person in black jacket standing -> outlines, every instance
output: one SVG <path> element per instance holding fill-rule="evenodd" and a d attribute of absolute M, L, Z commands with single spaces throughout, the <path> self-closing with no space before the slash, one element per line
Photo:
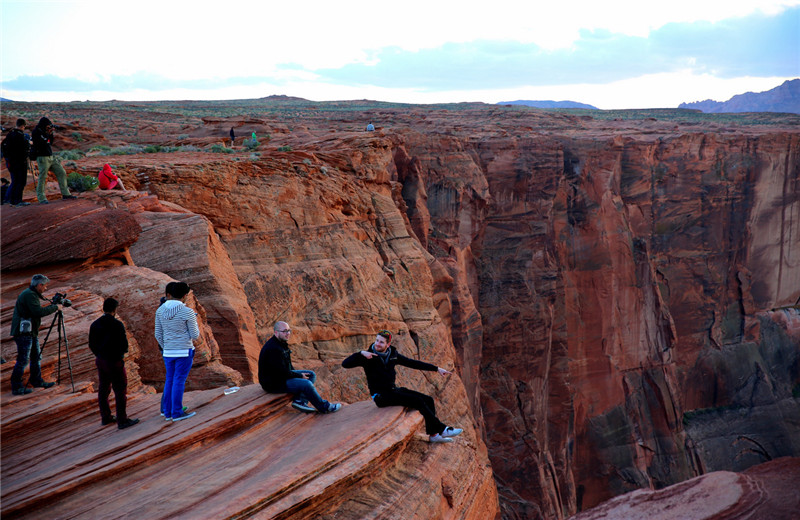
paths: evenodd
<path fill-rule="evenodd" d="M 128 341 L 124 326 L 115 316 L 119 303 L 115 298 L 107 298 L 103 304 L 103 315 L 91 324 L 89 332 L 89 347 L 96 357 L 96 364 L 98 371 L 98 400 L 101 416 L 101 424 L 105 425 L 117 422 L 119 430 L 138 424 L 139 419 L 131 419 L 126 416 L 126 402 L 127 379 L 124 364 L 124 356 L 128 350 Z M 116 404 L 116 417 L 112 415 L 108 400 L 112 387 L 114 391 Z"/>
<path fill-rule="evenodd" d="M 7 193 L 7 200 L 13 207 L 30 205 L 26 202 L 22 202 L 22 198 L 27 179 L 28 165 L 28 156 L 30 148 L 29 138 L 24 133 L 26 121 L 20 118 L 16 122 L 16 127 L 9 132 L 2 142 L 2 155 L 6 162 L 11 178 L 11 183 Z"/>
<path fill-rule="evenodd" d="M 57 179 L 63 199 L 75 199 L 76 197 L 70 194 L 67 184 L 67 175 L 58 157 L 53 155 L 52 146 L 54 139 L 54 127 L 51 121 L 46 117 L 42 117 L 35 128 L 32 134 L 33 146 L 33 154 L 35 155 L 39 172 L 38 181 L 36 189 L 37 199 L 39 203 L 44 204 L 48 203 L 45 193 L 45 186 L 48 172 L 52 170 Z"/>
<path fill-rule="evenodd" d="M 377 335 L 374 343 L 367 349 L 352 354 L 341 363 L 344 368 L 363 367 L 367 379 L 368 387 L 373 400 L 378 407 L 403 406 L 417 410 L 424 416 L 426 429 L 430 442 L 452 442 L 452 437 L 462 433 L 462 429 L 447 426 L 437 418 L 433 398 L 420 392 L 396 386 L 396 366 L 400 365 L 419 370 L 430 371 L 437 371 L 444 377 L 452 372 L 429 363 L 405 357 L 398 352 L 396 348 L 391 346 L 392 333 L 382 329 Z"/>
<path fill-rule="evenodd" d="M 292 405 L 295 409 L 305 412 L 315 412 L 330 413 L 338 411 L 341 407 L 341 403 L 330 403 L 320 397 L 314 385 L 317 376 L 312 370 L 294 370 L 291 360 L 291 351 L 288 346 L 291 329 L 287 323 L 280 321 L 274 324 L 274 335 L 265 343 L 260 352 L 258 364 L 258 382 L 267 393 L 292 393 L 295 397 Z M 313 407 L 308 406 L 309 401 Z"/>

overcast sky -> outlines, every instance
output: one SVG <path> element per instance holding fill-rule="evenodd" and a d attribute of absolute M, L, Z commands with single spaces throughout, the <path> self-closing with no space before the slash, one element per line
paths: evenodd
<path fill-rule="evenodd" d="M 165 0 L 1 0 L 0 97 L 24 101 L 200 99 L 243 99 L 280 94 L 318 100 L 366 99 L 415 103 L 478 101 L 490 103 L 517 100 L 573 100 L 606 109 L 623 108 L 677 107 L 679 103 L 711 99 L 723 102 L 738 93 L 766 91 L 800 75 L 800 0 L 633 0 L 629 1 L 521 0 L 470 1 L 408 0 L 403 2 L 355 1 L 252 0 L 237 2 Z"/>

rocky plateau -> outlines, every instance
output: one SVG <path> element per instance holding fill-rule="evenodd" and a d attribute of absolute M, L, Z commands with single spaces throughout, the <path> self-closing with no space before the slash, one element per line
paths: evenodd
<path fill-rule="evenodd" d="M 800 433 L 800 115 L 703 115 L 693 111 L 574 112 L 476 104 L 420 106 L 357 102 L 323 103 L 280 97 L 233 102 L 3 104 L 3 127 L 21 116 L 33 123 L 45 114 L 59 126 L 55 145 L 67 170 L 93 176 L 108 162 L 130 190 L 91 191 L 63 201 L 51 176 L 46 189 L 52 204 L 1 208 L 1 317 L 2 517 L 7 518 L 108 518 L 465 519 L 666 518 L 681 505 L 680 518 L 796 518 L 786 483 L 798 480 Z M 466 432 L 449 446 L 425 443 L 420 414 L 371 405 L 362 372 L 340 367 L 347 354 L 366 347 L 380 328 L 391 329 L 401 351 L 455 371 L 447 378 L 401 368 L 400 383 L 434 395 L 441 417 Z M 52 336 L 43 349 L 43 373 L 58 386 L 12 397 L 9 381 L 17 350 L 8 334 L 15 298 L 38 271 L 53 279 L 48 291 L 67 293 L 74 305 L 64 311 L 69 358 Z M 163 421 L 157 410 L 165 370 L 153 335 L 154 313 L 167 281 L 189 282 L 203 337 L 188 381 L 186 403 L 198 416 L 176 424 Z M 101 427 L 95 394 L 96 374 L 86 335 L 106 296 L 117 297 L 131 346 L 127 359 L 130 415 L 143 421 L 127 430 Z M 277 319 L 291 323 L 294 366 L 314 369 L 322 397 L 346 403 L 338 414 L 317 416 L 292 411 L 287 396 L 267 394 L 254 382 L 258 353 Z M 232 126 L 239 137 L 231 149 L 226 139 Z M 30 181 L 24 199 L 36 201 Z M 683 507 L 694 500 L 708 508 Z"/>

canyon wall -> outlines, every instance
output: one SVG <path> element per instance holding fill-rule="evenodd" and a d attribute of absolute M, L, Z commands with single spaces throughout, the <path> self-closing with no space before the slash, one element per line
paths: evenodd
<path fill-rule="evenodd" d="M 800 405 L 792 393 L 800 382 L 800 165 L 800 134 L 791 128 L 762 126 L 683 125 L 660 120 L 608 121 L 515 109 L 463 107 L 457 110 L 384 110 L 363 114 L 295 112 L 285 117 L 206 119 L 190 134 L 199 143 L 233 124 L 254 121 L 270 141 L 260 152 L 227 157 L 209 153 L 142 154 L 115 159 L 114 168 L 128 186 L 156 196 L 159 203 L 140 204 L 125 221 L 134 238 L 119 234 L 126 264 L 109 272 L 123 281 L 152 272 L 151 281 L 184 278 L 194 287 L 209 333 L 210 381 L 253 381 L 258 350 L 277 319 L 292 324 L 294 365 L 315 370 L 322 396 L 351 403 L 367 398 L 363 375 L 339 366 L 345 355 L 369 345 L 379 327 L 395 331 L 400 351 L 457 371 L 450 379 L 401 369 L 400 383 L 435 395 L 445 421 L 464 426 L 469 447 L 452 463 L 472 476 L 460 488 L 442 476 L 442 489 L 415 492 L 421 500 L 445 500 L 451 506 L 479 496 L 473 512 L 451 513 L 458 518 L 493 510 L 497 495 L 487 485 L 489 460 L 504 518 L 563 518 L 638 488 L 659 489 L 714 470 L 739 470 L 785 455 L 800 456 Z M 417 450 L 403 451 L 403 471 L 390 471 L 366 490 L 346 493 L 346 504 L 363 513 L 397 482 L 409 482 L 450 464 L 440 452 L 432 459 Z M 153 345 L 143 344 L 139 372 L 144 383 L 158 387 L 159 371 Z M 106 159 L 89 156 L 75 167 L 90 174 Z M 362 118 L 375 122 L 377 132 L 356 132 Z M 177 246 L 175 253 L 164 249 L 159 240 Z"/>

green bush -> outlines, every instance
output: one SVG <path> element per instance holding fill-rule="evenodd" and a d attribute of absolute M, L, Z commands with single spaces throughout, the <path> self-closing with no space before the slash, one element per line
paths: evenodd
<path fill-rule="evenodd" d="M 288 145 L 284 145 L 286 146 L 282 146 L 278 147 L 277 151 L 282 152 L 289 152 L 293 151 L 292 147 Z"/>
<path fill-rule="evenodd" d="M 253 140 L 254 139 L 245 139 L 243 143 L 243 146 L 249 150 L 255 150 L 259 145 L 259 143 L 257 139 Z"/>
<path fill-rule="evenodd" d="M 101 152 L 102 155 L 102 153 L 110 151 L 112 149 L 108 146 L 104 145 L 97 145 L 90 148 L 89 152 Z"/>
<path fill-rule="evenodd" d="M 217 143 L 210 146 L 209 151 L 213 153 L 234 153 L 234 150 Z"/>
<path fill-rule="evenodd" d="M 149 145 L 144 148 L 144 153 L 157 153 L 163 151 L 161 146 L 159 145 Z"/>
<path fill-rule="evenodd" d="M 79 150 L 63 150 L 55 153 L 56 156 L 63 160 L 76 160 L 80 159 L 85 156 L 85 153 Z"/>
<path fill-rule="evenodd" d="M 76 131 L 71 133 L 71 137 L 77 141 L 82 143 L 83 139 L 80 133 Z"/>
<path fill-rule="evenodd" d="M 99 178 L 81 174 L 77 172 L 73 172 L 67 175 L 67 184 L 71 191 L 83 192 L 96 190 L 99 185 Z"/>

